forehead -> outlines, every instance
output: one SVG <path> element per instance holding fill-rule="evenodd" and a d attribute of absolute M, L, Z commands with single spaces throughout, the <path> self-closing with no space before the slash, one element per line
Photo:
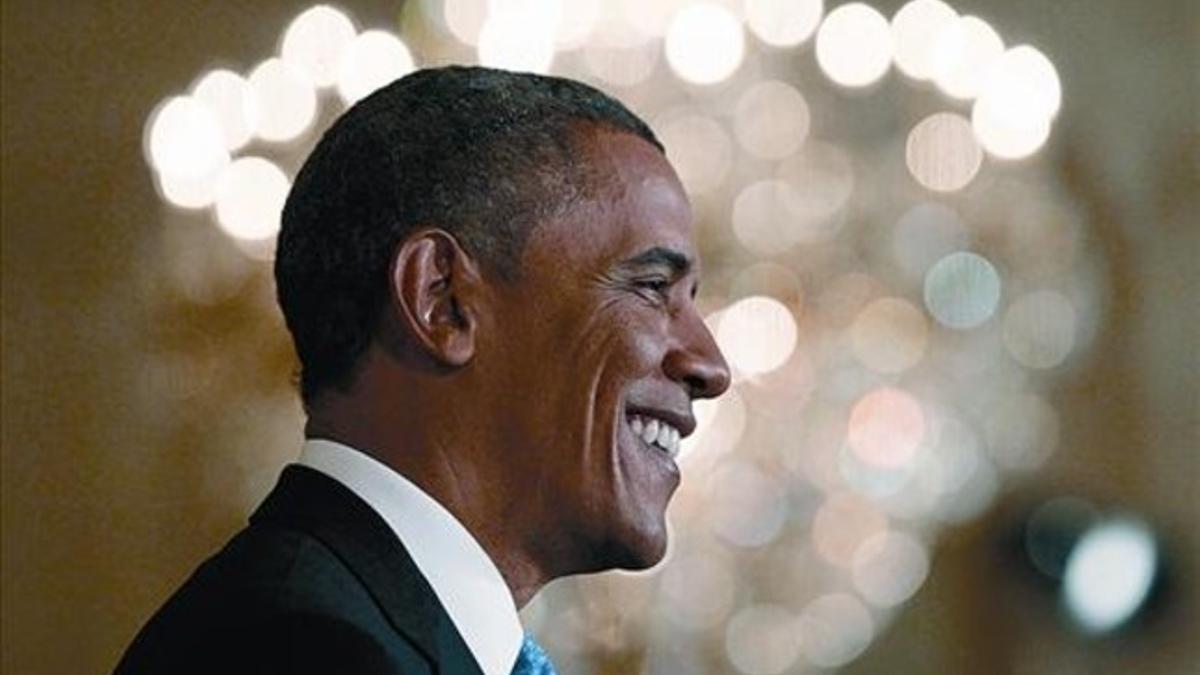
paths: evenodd
<path fill-rule="evenodd" d="M 534 227 L 526 252 L 526 262 L 537 264 L 542 256 L 549 256 L 561 262 L 568 257 L 577 264 L 591 263 L 600 264 L 625 258 L 652 247 L 663 247 L 675 250 L 693 260 L 697 257 L 693 234 L 691 206 L 675 172 L 662 152 L 645 140 L 632 134 L 591 127 L 580 131 L 576 141 L 580 162 L 589 183 L 585 198 L 559 217 Z"/>

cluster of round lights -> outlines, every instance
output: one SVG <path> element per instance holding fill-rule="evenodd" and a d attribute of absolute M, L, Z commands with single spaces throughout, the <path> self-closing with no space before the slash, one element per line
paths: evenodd
<path fill-rule="evenodd" d="M 382 30 L 358 31 L 348 16 L 333 7 L 318 4 L 297 16 L 284 32 L 278 53 L 255 66 L 245 76 L 226 69 L 215 69 L 200 76 L 189 93 L 166 99 L 152 114 L 147 125 L 145 150 L 163 197 L 173 205 L 188 209 L 212 208 L 217 224 L 250 254 L 270 254 L 270 239 L 278 232 L 282 207 L 290 187 L 290 178 L 276 162 L 258 154 L 236 155 L 250 146 L 269 147 L 296 141 L 311 130 L 317 117 L 322 90 L 335 89 L 343 102 L 349 105 L 414 68 L 413 58 L 399 37 Z"/>

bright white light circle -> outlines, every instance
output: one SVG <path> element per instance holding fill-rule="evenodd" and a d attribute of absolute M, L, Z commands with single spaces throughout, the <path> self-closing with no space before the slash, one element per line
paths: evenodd
<path fill-rule="evenodd" d="M 237 159 L 230 164 L 222 174 L 216 186 L 216 214 L 218 223 L 222 230 L 236 239 L 256 241 L 268 239 L 279 231 L 282 211 L 290 186 L 289 178 L 277 165 L 263 158 L 250 156 Z"/>
<path fill-rule="evenodd" d="M 483 25 L 479 37 L 477 52 L 480 63 L 485 66 L 514 71 L 544 73 L 548 71 L 555 55 L 555 31 L 561 16 L 561 7 L 557 4 L 527 0 L 520 0 L 493 6 Z"/>
<path fill-rule="evenodd" d="M 892 56 L 892 37 L 888 22 L 877 10 L 863 3 L 853 2 L 839 6 L 827 15 L 818 31 L 816 41 L 816 58 L 823 72 L 835 83 L 848 87 L 863 87 L 876 82 L 887 72 Z"/>
<path fill-rule="evenodd" d="M 810 126 L 810 111 L 804 97 L 792 86 L 780 81 L 769 80 L 756 83 L 746 90 L 739 99 L 734 112 L 734 131 L 741 145 L 753 155 L 766 159 L 782 159 L 794 153 L 808 135 Z"/>
<path fill-rule="evenodd" d="M 1061 86 L 1054 66 L 1041 52 L 1028 45 L 1020 45 L 1004 52 L 988 69 L 972 111 L 972 123 L 981 144 L 991 154 L 1002 159 L 1017 159 L 1030 155 L 1043 145 L 1048 138 L 1051 121 L 1061 105 Z"/>
<path fill-rule="evenodd" d="M 184 179 L 200 179 L 228 162 L 229 156 L 225 148 L 225 140 L 217 117 L 208 106 L 189 96 L 179 96 L 168 100 L 154 115 L 149 125 L 149 136 L 147 147 L 150 163 L 158 172 Z"/>
<path fill-rule="evenodd" d="M 482 28 L 489 11 L 489 0 L 443 0 L 442 5 L 443 19 L 447 28 L 458 40 L 468 45 L 476 45 Z"/>
<path fill-rule="evenodd" d="M 991 68 L 1004 51 L 1003 41 L 999 35 L 986 21 L 974 16 L 963 16 L 943 27 L 936 35 L 930 48 L 931 74 L 934 81 L 941 91 L 952 98 L 966 100 L 974 98 L 982 88 L 984 80 Z"/>
<path fill-rule="evenodd" d="M 726 627 L 726 652 L 729 659 L 738 671 L 747 675 L 778 675 L 793 665 L 800 655 L 800 637 L 796 628 L 796 618 L 785 608 L 773 605 L 754 605 L 737 612 Z"/>
<path fill-rule="evenodd" d="M 256 131 L 258 137 L 270 142 L 282 142 L 294 139 L 306 130 L 314 121 L 317 109 L 317 96 L 312 82 L 305 73 L 293 65 L 278 58 L 271 58 L 256 67 L 249 77 L 249 83 L 259 115 L 259 122 Z"/>
<path fill-rule="evenodd" d="M 906 601 L 921 587 L 929 572 L 929 556 L 924 546 L 912 536 L 901 532 L 886 531 L 867 539 L 855 552 L 852 563 L 852 578 L 856 590 L 871 604 L 883 608 L 893 607 Z"/>
<path fill-rule="evenodd" d="M 679 10 L 672 19 L 665 38 L 665 52 L 668 63 L 674 72 L 683 80 L 700 85 L 714 84 L 728 78 L 739 68 L 744 56 L 744 36 L 740 20 L 730 11 L 723 6 L 702 1 Z"/>
<path fill-rule="evenodd" d="M 303 12 L 294 19 L 285 32 L 281 47 L 281 57 L 306 73 L 312 82 L 319 87 L 329 87 L 337 81 L 340 61 L 344 50 L 357 34 L 355 26 L 346 14 L 328 5 L 316 5 Z"/>
<path fill-rule="evenodd" d="M 975 136 L 970 122 L 958 114 L 943 112 L 928 116 L 914 127 L 908 136 L 906 144 L 906 164 L 912 176 L 923 186 L 933 191 L 946 192 L 959 190 L 967 186 L 978 173 L 982 164 L 983 152 Z"/>
<path fill-rule="evenodd" d="M 874 627 L 870 612 L 851 594 L 835 593 L 820 597 L 808 605 L 801 614 L 799 624 L 803 654 L 812 664 L 825 668 L 835 668 L 850 662 L 864 651 L 874 637 Z"/>
<path fill-rule="evenodd" d="M 753 296 L 738 301 L 724 311 L 716 331 L 717 342 L 733 367 L 742 374 L 750 376 L 764 374 L 777 368 L 788 360 L 796 348 L 797 336 L 796 322 L 788 308 L 776 300 L 761 296 Z"/>
<path fill-rule="evenodd" d="M 1064 574 L 1063 600 L 1070 613 L 1087 632 L 1103 633 L 1119 626 L 1133 616 L 1144 603 L 1150 591 L 1158 567 L 1158 553 L 1155 538 L 1145 525 L 1132 519 L 1120 518 L 1096 526 L 1086 532 L 1069 555 Z"/>
<path fill-rule="evenodd" d="M 891 22 L 891 32 L 894 44 L 894 57 L 897 67 L 906 75 L 917 80 L 929 80 L 934 74 L 931 58 L 931 48 L 935 38 L 945 27 L 959 17 L 953 8 L 939 0 L 911 0 L 896 13 Z"/>
<path fill-rule="evenodd" d="M 987 321 L 995 312 L 1000 299 L 1001 283 L 998 272 L 988 260 L 974 253 L 960 251 L 949 255 L 938 261 L 925 276 L 924 298 L 927 309 L 939 322 L 948 327 L 961 330 L 975 328 Z"/>
<path fill-rule="evenodd" d="M 347 45 L 340 61 L 337 85 L 339 95 L 348 104 L 353 104 L 378 89 L 411 72 L 415 67 L 413 58 L 407 46 L 396 36 L 383 30 L 369 30 L 360 34 Z"/>
<path fill-rule="evenodd" d="M 193 90 L 193 96 L 211 109 L 219 123 L 227 150 L 233 151 L 242 147 L 252 138 L 258 123 L 258 110 L 253 94 L 246 79 L 231 71 L 218 69 L 210 72 L 199 80 Z"/>
<path fill-rule="evenodd" d="M 1009 308 L 1004 317 L 1003 336 L 1005 345 L 1014 358 L 1026 367 L 1043 369 L 1055 367 L 1064 361 L 1074 347 L 1078 320 L 1073 306 L 1065 296 L 1055 291 L 1043 290 L 1030 293 L 1016 300 Z"/>
<path fill-rule="evenodd" d="M 158 183 L 163 195 L 170 203 L 181 208 L 194 209 L 204 208 L 212 204 L 216 196 L 215 192 L 218 179 L 228 163 L 228 160 L 203 176 L 197 177 L 184 177 L 168 173 L 158 173 Z"/>
<path fill-rule="evenodd" d="M 542 4 L 548 3 L 555 6 L 547 10 L 558 14 L 558 19 L 555 28 L 555 45 L 557 49 L 564 50 L 579 48 L 586 44 L 598 22 L 601 10 L 601 0 L 541 0 Z"/>
<path fill-rule="evenodd" d="M 820 22 L 824 8 L 823 0 L 746 0 L 745 6 L 746 22 L 752 32 L 765 43 L 777 47 L 793 47 L 810 38 Z"/>

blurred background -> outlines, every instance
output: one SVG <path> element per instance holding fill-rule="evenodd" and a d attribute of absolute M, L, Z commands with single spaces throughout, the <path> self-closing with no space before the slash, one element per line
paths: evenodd
<path fill-rule="evenodd" d="M 739 673 L 1200 673 L 1200 504 L 1200 353 L 1197 100 L 1200 25 L 1193 2 L 1166 0 L 823 2 L 816 0 L 419 0 L 320 6 L 284 0 L 244 3 L 56 1 L 3 3 L 2 671 L 27 674 L 109 671 L 140 625 L 194 567 L 235 532 L 300 447 L 302 415 L 292 384 L 295 360 L 276 307 L 269 263 L 280 205 L 303 158 L 333 117 L 377 86 L 420 66 L 462 61 L 578 77 L 611 92 L 652 123 L 693 198 L 707 277 L 700 302 L 737 375 L 730 395 L 697 410 L 702 426 L 683 453 L 684 483 L 669 512 L 674 534 L 667 561 L 646 575 L 612 574 L 556 582 L 522 613 L 565 673 Z"/>

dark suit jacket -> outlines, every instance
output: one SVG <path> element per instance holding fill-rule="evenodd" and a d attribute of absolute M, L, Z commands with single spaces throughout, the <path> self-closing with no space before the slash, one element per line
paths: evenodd
<path fill-rule="evenodd" d="M 116 675 L 265 673 L 410 674 L 481 675 L 481 671 L 432 590 L 391 529 L 379 515 L 343 485 L 321 473 L 303 466 L 288 466 L 270 495 L 251 517 L 249 526 L 236 535 L 221 551 L 204 563 L 149 621 L 132 643 L 116 670 Z"/>

